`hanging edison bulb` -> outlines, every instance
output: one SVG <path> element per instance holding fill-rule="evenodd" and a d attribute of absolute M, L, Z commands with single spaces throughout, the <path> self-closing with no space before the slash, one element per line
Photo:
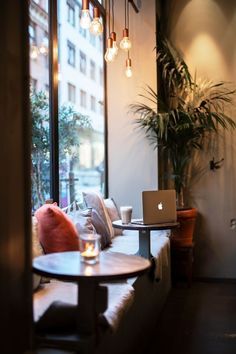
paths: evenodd
<path fill-rule="evenodd" d="M 39 52 L 43 55 L 46 55 L 44 56 L 48 55 L 48 50 L 49 52 L 48 45 L 48 38 L 46 37 L 44 37 L 42 42 L 39 48 Z"/>
<path fill-rule="evenodd" d="M 80 19 L 80 24 L 81 28 L 86 29 L 88 29 L 90 27 L 91 19 L 89 9 L 89 0 L 82 0 L 82 7 Z"/>
<path fill-rule="evenodd" d="M 90 25 L 90 32 L 94 35 L 100 35 L 103 31 L 103 27 L 102 23 L 100 19 L 100 12 L 98 7 L 94 7 L 93 10 L 93 20 Z"/>
<path fill-rule="evenodd" d="M 129 32 L 128 28 L 125 28 L 123 31 L 123 37 L 120 43 L 120 48 L 125 51 L 126 51 L 130 50 L 132 46 L 131 42 L 129 38 Z"/>
<path fill-rule="evenodd" d="M 126 60 L 126 66 L 125 73 L 127 78 L 133 77 L 132 76 L 132 66 L 131 59 L 128 57 Z"/>
<path fill-rule="evenodd" d="M 113 40 L 110 36 L 107 40 L 107 48 L 104 59 L 105 57 L 106 62 L 113 62 L 115 58 L 115 56 L 113 50 Z"/>
<path fill-rule="evenodd" d="M 113 45 L 112 49 L 115 56 L 119 53 L 118 52 L 119 49 L 117 45 L 116 38 L 116 34 L 113 30 L 113 32 L 111 32 L 110 37 L 111 37 L 113 41 Z"/>
<path fill-rule="evenodd" d="M 36 45 L 32 45 L 30 48 L 30 58 L 35 60 L 36 59 L 37 59 L 39 54 L 39 50 L 37 46 Z"/>

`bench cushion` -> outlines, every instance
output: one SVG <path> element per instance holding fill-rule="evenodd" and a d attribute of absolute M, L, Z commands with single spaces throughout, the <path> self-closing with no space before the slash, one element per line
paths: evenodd
<path fill-rule="evenodd" d="M 40 243 L 42 246 L 45 253 L 61 252 L 68 251 L 76 251 L 79 249 L 78 234 L 76 228 L 74 224 L 68 216 L 55 204 L 45 204 L 37 210 L 36 209 L 35 215 L 38 221 L 38 235 Z"/>
<path fill-rule="evenodd" d="M 168 235 L 168 231 L 158 231 L 154 230 L 156 231 L 151 231 L 151 253 L 154 257 L 155 261 L 155 275 L 156 279 L 161 279 L 162 275 L 163 267 L 169 267 L 170 247 L 170 241 Z M 111 247 L 109 249 L 110 251 L 119 252 L 127 254 L 137 254 L 139 246 L 138 231 L 134 230 L 124 230 L 122 236 L 116 236 L 113 240 Z"/>
<path fill-rule="evenodd" d="M 61 304 L 57 302 L 63 300 L 63 307 L 72 308 L 68 305 L 77 305 L 78 289 L 77 290 L 78 285 L 73 283 L 68 283 L 55 280 L 51 280 L 51 282 L 47 284 L 41 285 L 38 291 L 34 293 L 33 309 L 34 317 L 34 321 L 39 323 L 42 328 L 45 322 L 44 313 L 49 313 L 48 309 L 51 307 L 53 310 Z M 108 286 L 108 306 L 105 312 L 100 317 L 101 324 L 110 327 L 114 332 L 117 328 L 121 319 L 133 301 L 134 295 L 134 291 L 133 287 L 125 282 L 115 282 L 113 283 L 108 283 L 102 284 Z M 46 319 L 46 326 L 52 327 L 52 321 L 50 317 Z M 63 327 L 61 320 L 59 325 Z M 69 321 L 67 317 L 65 321 Z"/>

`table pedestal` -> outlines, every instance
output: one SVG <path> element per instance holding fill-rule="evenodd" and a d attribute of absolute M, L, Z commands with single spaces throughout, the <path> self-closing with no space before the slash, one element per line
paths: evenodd
<path fill-rule="evenodd" d="M 81 280 L 79 284 L 78 301 L 78 309 L 77 324 L 79 333 L 87 335 L 91 334 L 96 332 L 98 316 L 100 313 L 104 313 L 107 308 L 108 304 L 108 290 L 106 286 L 101 286 L 94 282 L 89 282 L 85 280 Z"/>
<path fill-rule="evenodd" d="M 145 258 L 150 259 L 154 257 L 151 254 L 151 249 L 150 234 L 150 230 L 146 229 L 142 229 L 144 230 L 139 230 L 139 249 L 137 254 Z"/>

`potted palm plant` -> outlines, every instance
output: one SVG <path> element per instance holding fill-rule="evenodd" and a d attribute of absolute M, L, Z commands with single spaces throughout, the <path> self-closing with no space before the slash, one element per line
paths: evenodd
<path fill-rule="evenodd" d="M 146 89 L 145 93 L 140 95 L 147 103 L 135 103 L 130 105 L 131 111 L 138 115 L 136 122 L 141 129 L 144 129 L 146 135 L 160 152 L 164 151 L 170 166 L 170 171 L 169 176 L 173 179 L 177 197 L 177 213 L 180 223 L 189 216 L 194 221 L 197 214 L 196 208 L 186 208 L 183 190 L 186 189 L 187 171 L 194 151 L 204 149 L 206 138 L 218 133 L 221 129 L 236 128 L 236 123 L 230 116 L 225 113 L 226 106 L 232 103 L 235 90 L 230 88 L 230 85 L 224 82 L 213 83 L 208 81 L 199 81 L 196 77 L 193 79 L 185 62 L 180 55 L 167 39 L 160 33 L 158 34 L 157 53 L 157 61 L 159 73 L 161 91 L 158 95 L 149 85 Z M 192 235 L 185 235 L 184 245 L 192 242 Z M 192 234 L 194 222 L 190 228 Z"/>

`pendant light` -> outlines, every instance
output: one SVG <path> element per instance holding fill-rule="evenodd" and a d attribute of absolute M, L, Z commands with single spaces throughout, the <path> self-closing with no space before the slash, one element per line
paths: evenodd
<path fill-rule="evenodd" d="M 129 38 L 129 2 L 126 1 L 128 0 L 125 0 L 125 28 L 123 30 L 123 37 L 120 43 L 120 48 L 125 51 L 126 51 L 130 50 L 132 46 L 131 42 Z M 128 22 L 127 20 L 128 18 Z"/>
<path fill-rule="evenodd" d="M 113 49 L 113 39 L 110 37 L 108 37 L 107 42 L 107 48 L 104 59 L 105 57 L 106 62 L 113 62 L 115 58 L 115 55 Z"/>
<path fill-rule="evenodd" d="M 93 10 L 93 21 L 91 23 L 89 28 L 91 33 L 94 35 L 100 35 L 103 31 L 103 26 L 100 17 L 100 12 L 98 7 L 94 7 Z"/>
<path fill-rule="evenodd" d="M 114 14 L 114 0 L 112 0 L 112 31 L 110 35 L 113 41 L 113 49 L 112 47 L 114 55 L 116 56 L 118 53 L 119 47 L 118 49 L 116 38 L 116 32 L 114 30 L 115 15 Z"/>
<path fill-rule="evenodd" d="M 89 0 L 82 0 L 82 7 L 80 20 L 80 24 L 81 28 L 86 29 L 90 28 L 91 20 L 89 9 Z"/>
<path fill-rule="evenodd" d="M 132 65 L 131 60 L 129 54 L 129 50 L 128 52 L 128 58 L 126 60 L 126 66 L 125 73 L 127 78 L 133 77 L 132 76 Z"/>
<path fill-rule="evenodd" d="M 114 51 L 113 48 L 113 38 L 111 37 L 110 28 L 110 23 L 111 19 L 110 12 L 110 0 L 108 0 L 108 30 L 109 36 L 107 40 L 107 49 L 104 57 L 106 61 L 106 62 L 110 62 L 114 61 L 115 57 Z"/>

